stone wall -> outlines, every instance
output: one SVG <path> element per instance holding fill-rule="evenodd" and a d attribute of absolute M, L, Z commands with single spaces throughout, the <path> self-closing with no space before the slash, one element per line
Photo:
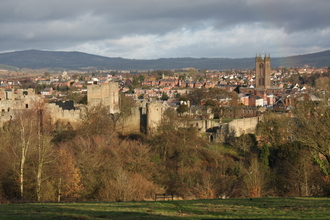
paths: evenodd
<path fill-rule="evenodd" d="M 81 121 L 81 115 L 83 112 L 84 111 L 79 109 L 77 110 L 64 110 L 59 106 L 54 103 L 50 103 L 45 106 L 47 106 L 47 110 L 50 114 L 52 118 L 52 123 L 54 124 L 57 122 L 61 122 L 65 124 L 70 124 L 74 129 Z"/>
<path fill-rule="evenodd" d="M 7 113 L 10 115 L 11 115 L 13 110 L 18 110 L 29 109 L 34 108 L 34 106 L 42 101 L 42 99 L 40 96 L 34 95 L 30 95 L 32 96 L 25 96 L 20 99 L 21 100 L 16 99 L 12 100 L 1 100 L 0 103 L 0 110 L 3 116 L 6 112 Z"/>
<path fill-rule="evenodd" d="M 147 112 L 146 117 L 146 132 L 147 134 L 151 134 L 155 132 L 161 122 L 163 113 L 164 112 L 163 105 L 163 104 L 159 102 L 150 102 L 152 103 L 147 103 L 147 107 L 146 108 Z"/>
<path fill-rule="evenodd" d="M 87 102 L 89 106 L 96 106 L 101 104 L 109 108 L 109 113 L 113 114 L 119 112 L 119 93 L 118 84 L 114 82 L 110 82 L 108 83 L 97 85 L 91 85 L 87 86 Z"/>
<path fill-rule="evenodd" d="M 11 89 L 7 89 L 1 88 L 0 91 L 0 101 L 11 100 L 20 100 L 30 96 L 34 96 L 35 94 L 35 90 L 31 88 L 27 89 L 15 89 L 17 90 Z"/>
<path fill-rule="evenodd" d="M 207 131 L 208 130 L 213 128 L 215 124 L 214 120 L 206 119 L 196 119 L 194 120 L 188 121 L 188 126 L 192 127 L 196 127 L 200 133 L 203 133 Z"/>
<path fill-rule="evenodd" d="M 241 136 L 243 134 L 255 134 L 257 125 L 259 121 L 263 120 L 263 116 L 258 116 L 260 117 L 253 117 L 249 118 L 237 119 L 234 120 L 229 123 L 223 124 L 221 124 L 217 127 L 212 130 L 214 131 L 208 132 L 211 141 L 219 143 L 228 142 L 229 139 Z"/>
<path fill-rule="evenodd" d="M 233 135 L 235 136 L 233 137 L 238 137 L 242 135 L 243 134 L 255 134 L 257 125 L 259 121 L 261 121 L 263 117 L 261 116 L 257 117 L 255 117 L 239 119 L 234 120 L 230 122 L 229 123 L 229 133 Z"/>
<path fill-rule="evenodd" d="M 136 133 L 140 132 L 141 127 L 141 120 L 140 109 L 139 107 L 135 107 L 131 109 L 131 115 L 123 120 L 120 120 L 117 125 L 117 129 L 119 132 L 126 133 Z"/>
<path fill-rule="evenodd" d="M 80 123 L 82 114 L 84 113 L 84 109 L 93 106 L 101 104 L 109 107 L 109 113 L 115 114 L 119 112 L 119 102 L 118 85 L 115 83 L 109 83 L 105 84 L 88 86 L 88 105 L 77 109 L 65 110 L 54 103 L 50 103 L 46 104 L 47 112 L 48 110 L 52 117 L 52 123 L 60 122 L 69 124 L 74 128 Z M 132 109 L 132 115 L 128 117 L 117 125 L 117 130 L 124 132 L 141 132 L 151 134 L 155 132 L 160 124 L 161 123 L 163 114 L 167 106 L 163 103 L 158 101 L 152 102 L 148 102 L 145 100 Z M 231 137 L 238 137 L 243 134 L 251 133 L 254 134 L 258 123 L 262 118 L 262 116 L 249 118 L 237 119 L 227 124 L 222 124 L 216 127 L 214 121 L 210 120 L 193 120 L 188 123 L 188 126 L 196 127 L 202 133 L 207 132 L 212 140 L 216 142 L 224 142 Z M 7 121 L 13 119 L 15 111 L 20 111 L 33 108 L 34 103 L 38 103 L 42 98 L 40 95 L 35 95 L 34 90 L 17 90 L 16 93 L 9 94 L 15 98 L 8 100 L 5 98 L 0 99 L 0 108 L 1 112 L 0 123 L 2 124 Z"/>

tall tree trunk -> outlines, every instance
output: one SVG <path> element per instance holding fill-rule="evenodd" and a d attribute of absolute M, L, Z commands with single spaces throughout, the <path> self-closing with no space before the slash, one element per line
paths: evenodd
<path fill-rule="evenodd" d="M 60 202 L 61 200 L 61 195 L 62 191 L 61 193 L 62 178 L 59 178 L 58 182 L 57 197 L 57 202 Z"/>
<path fill-rule="evenodd" d="M 37 202 L 40 202 L 41 198 L 41 189 L 42 175 L 43 163 L 41 162 L 38 163 L 37 176 L 37 183 L 36 190 L 37 198 Z"/>
<path fill-rule="evenodd" d="M 20 190 L 21 200 L 25 199 L 24 198 L 24 167 L 26 159 L 27 148 L 27 144 L 25 138 L 25 128 L 23 122 L 21 121 L 20 135 L 21 141 L 21 150 L 20 167 Z"/>
<path fill-rule="evenodd" d="M 24 168 L 25 160 L 24 149 L 22 146 L 22 155 L 20 163 L 20 195 L 22 201 L 24 197 Z"/>
<path fill-rule="evenodd" d="M 37 202 L 40 202 L 41 194 L 42 173 L 43 165 L 43 143 L 43 121 L 42 110 L 38 110 L 37 112 L 39 123 L 38 122 L 39 127 L 38 132 L 38 157 L 37 176 L 36 175 L 37 180 L 36 193 L 37 195 Z"/>
<path fill-rule="evenodd" d="M 20 190 L 21 200 L 25 199 L 24 198 L 24 168 L 26 160 L 28 148 L 30 143 L 30 138 L 31 138 L 29 134 L 27 136 L 26 132 L 31 132 L 33 128 L 33 124 L 31 119 L 28 123 L 29 128 L 28 126 L 26 130 L 26 126 L 24 122 L 23 115 L 20 115 L 20 125 L 19 123 L 20 129 L 20 148 L 21 152 L 20 159 Z"/>

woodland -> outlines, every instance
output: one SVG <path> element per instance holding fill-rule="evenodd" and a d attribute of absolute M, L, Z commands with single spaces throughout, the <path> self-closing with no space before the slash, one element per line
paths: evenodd
<path fill-rule="evenodd" d="M 178 125 L 180 120 L 186 120 L 185 116 L 178 116 L 177 112 L 167 111 L 156 133 L 147 136 L 141 133 L 118 133 L 116 129 L 116 120 L 108 115 L 102 106 L 88 109 L 77 129 L 60 123 L 52 125 L 44 103 L 35 104 L 34 108 L 19 113 L 0 129 L 0 197 L 2 202 L 26 201 L 31 202 L 62 201 L 72 198 L 82 201 L 134 201 L 153 200 L 156 193 L 167 193 L 181 199 L 200 199 L 279 196 L 330 196 L 330 110 L 328 103 L 322 102 L 305 101 L 297 103 L 291 113 L 267 111 L 264 115 L 264 120 L 258 125 L 256 134 L 246 134 L 222 144 L 208 142 L 205 136 L 192 127 L 180 128 Z"/>

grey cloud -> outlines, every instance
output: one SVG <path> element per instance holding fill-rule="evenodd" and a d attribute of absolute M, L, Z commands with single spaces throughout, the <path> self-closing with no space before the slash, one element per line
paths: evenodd
<path fill-rule="evenodd" d="M 318 0 L 317 3 L 307 0 L 279 0 L 275 1 L 265 0 L 249 0 L 245 1 L 239 0 L 225 0 L 221 1 L 213 0 L 179 0 L 156 1 L 152 0 L 138 0 L 134 1 L 130 0 L 113 1 L 95 0 L 72 0 L 68 1 L 60 0 L 55 1 L 33 0 L 13 0 L 9 1 L 1 0 L 0 21 L 8 22 L 13 21 L 20 22 L 58 20 L 68 20 L 73 21 L 77 18 L 85 14 L 89 14 L 102 17 L 106 22 L 122 24 L 133 23 L 143 27 L 143 25 L 152 26 L 166 22 L 171 23 L 164 27 L 168 31 L 183 25 L 193 26 L 195 22 L 211 20 L 218 23 L 217 28 L 228 25 L 235 25 L 252 22 L 265 22 L 270 23 L 278 27 L 284 27 L 291 30 L 302 29 L 327 26 L 330 16 L 328 10 L 330 7 L 330 1 L 326 0 Z M 164 28 L 160 24 L 158 28 L 155 32 Z"/>
<path fill-rule="evenodd" d="M 27 49 L 33 48 L 38 49 L 58 49 L 73 48 L 82 44 L 91 44 L 107 40 L 116 40 L 126 37 L 151 35 L 161 37 L 173 32 L 178 32 L 187 29 L 193 32 L 213 28 L 215 32 L 219 33 L 244 26 L 253 28 L 254 26 L 266 30 L 284 30 L 285 34 L 297 36 L 294 33 L 310 34 L 318 39 L 311 40 L 308 36 L 305 42 L 299 39 L 300 45 L 314 43 L 318 47 L 323 46 L 329 48 L 330 44 L 326 39 L 319 34 L 315 33 L 330 27 L 329 0 L 320 0 L 316 2 L 308 0 L 205 0 L 165 0 L 69 0 L 46 1 L 42 0 L 0 0 L 0 51 Z M 188 50 L 197 55 L 203 48 L 196 47 Z M 201 44 L 207 45 L 208 41 L 200 43 L 205 39 L 197 39 L 196 45 Z M 186 55 L 182 52 L 173 50 L 177 56 Z M 119 51 L 121 50 L 115 45 L 107 45 Z M 209 51 L 213 50 L 211 46 Z"/>

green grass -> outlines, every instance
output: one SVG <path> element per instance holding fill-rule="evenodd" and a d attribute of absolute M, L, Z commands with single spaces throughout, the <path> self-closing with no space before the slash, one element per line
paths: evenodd
<path fill-rule="evenodd" d="M 36 220 L 41 219 L 139 219 L 228 219 L 233 218 L 256 219 L 328 219 L 330 215 L 330 198 L 298 197 L 293 198 L 254 198 L 251 202 L 248 198 L 220 200 L 222 199 L 208 200 L 172 201 L 128 202 L 92 202 L 70 203 L 33 203 L 0 205 L 0 219 L 32 219 Z"/>
<path fill-rule="evenodd" d="M 234 120 L 233 118 L 223 118 L 222 121 L 222 123 L 228 123 Z"/>
<path fill-rule="evenodd" d="M 239 152 L 230 145 L 228 144 L 219 144 L 215 143 L 217 144 L 212 144 L 210 147 L 211 150 L 218 153 L 231 155 L 232 156 L 238 156 L 239 154 Z"/>
<path fill-rule="evenodd" d="M 236 119 L 233 118 L 223 118 L 222 120 L 222 124 L 231 122 L 232 121 Z M 219 118 L 216 118 L 211 120 L 214 120 L 212 121 L 219 122 Z"/>

